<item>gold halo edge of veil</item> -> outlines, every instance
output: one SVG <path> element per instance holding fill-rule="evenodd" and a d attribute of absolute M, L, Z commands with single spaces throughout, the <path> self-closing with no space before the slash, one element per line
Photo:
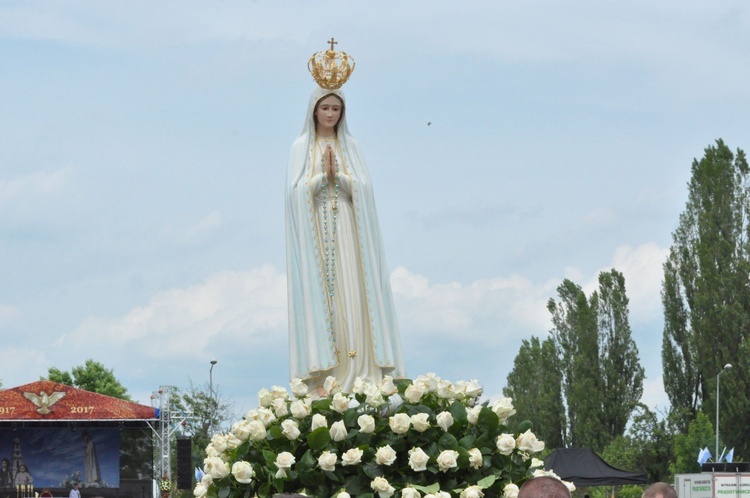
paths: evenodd
<path fill-rule="evenodd" d="M 331 45 L 330 49 L 318 52 L 312 55 L 308 62 L 308 69 L 315 80 L 320 87 L 329 90 L 335 90 L 340 88 L 344 85 L 351 75 L 356 65 L 354 59 L 342 51 L 334 51 L 334 45 L 339 43 L 332 38 L 327 43 Z"/>

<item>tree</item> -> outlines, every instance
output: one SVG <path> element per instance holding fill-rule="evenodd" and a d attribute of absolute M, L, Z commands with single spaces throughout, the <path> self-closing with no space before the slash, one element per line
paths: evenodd
<path fill-rule="evenodd" d="M 726 363 L 734 364 L 737 372 L 745 372 L 750 365 L 750 290 L 747 285 L 750 280 L 750 208 L 749 168 L 744 152 L 738 149 L 735 155 L 720 139 L 715 146 L 708 146 L 702 159 L 693 161 L 686 206 L 680 217 L 668 258 L 664 265 L 662 296 L 665 322 L 663 334 L 662 355 L 665 389 L 678 422 L 679 431 L 684 433 L 700 409 L 709 415 L 715 409 L 716 377 Z M 723 434 L 730 434 L 731 443 L 746 453 L 750 450 L 750 376 L 728 373 L 721 377 L 721 410 Z"/>
<path fill-rule="evenodd" d="M 62 371 L 52 366 L 48 371 L 48 380 L 76 387 L 84 390 L 101 394 L 129 401 L 132 401 L 126 389 L 115 377 L 112 369 L 106 369 L 104 365 L 91 359 L 87 359 L 84 365 L 73 367 L 71 372 Z"/>
<path fill-rule="evenodd" d="M 714 441 L 714 428 L 708 416 L 702 412 L 698 412 L 696 417 L 690 424 L 686 434 L 676 434 L 674 440 L 674 463 L 669 467 L 673 474 L 684 473 L 697 473 L 701 471 L 701 467 L 697 462 L 697 457 L 700 449 L 707 447 L 711 448 Z"/>
<path fill-rule="evenodd" d="M 517 356 L 514 361 L 514 367 L 507 377 L 507 387 L 503 389 L 504 395 L 513 399 L 517 420 L 532 420 L 535 434 L 551 448 L 564 447 L 566 443 L 565 438 L 565 414 L 562 395 L 562 374 L 554 342 L 551 337 L 541 342 L 538 337 L 532 337 L 531 340 L 524 340 Z M 534 392 L 533 396 L 527 395 Z"/>
<path fill-rule="evenodd" d="M 646 470 L 648 482 L 670 482 L 672 478 L 669 467 L 670 463 L 673 459 L 673 437 L 665 421 L 660 419 L 643 404 L 639 403 L 633 414 L 632 421 L 625 435 L 615 438 L 605 449 L 602 454 L 604 460 L 616 467 L 633 471 Z"/>
<path fill-rule="evenodd" d="M 599 288 L 588 299 L 580 286 L 567 279 L 558 287 L 559 303 L 552 299 L 548 302 L 548 308 L 552 316 L 553 327 L 551 333 L 557 347 L 563 375 L 563 390 L 568 412 L 568 435 L 570 445 L 578 447 L 589 447 L 600 451 L 613 440 L 624 433 L 627 423 L 642 396 L 644 372 L 639 362 L 638 351 L 632 337 L 628 319 L 629 312 L 624 279 L 622 274 L 613 269 L 599 274 Z"/>
<path fill-rule="evenodd" d="M 210 441 L 212 436 L 220 431 L 223 424 L 234 417 L 232 410 L 232 403 L 223 400 L 220 390 L 215 386 L 204 385 L 199 387 L 189 381 L 188 388 L 182 392 L 175 393 L 173 400 L 173 408 L 187 417 L 188 422 L 180 435 L 192 438 L 194 450 L 203 451 Z M 204 454 L 194 453 L 193 457 L 197 466 L 201 466 Z"/>

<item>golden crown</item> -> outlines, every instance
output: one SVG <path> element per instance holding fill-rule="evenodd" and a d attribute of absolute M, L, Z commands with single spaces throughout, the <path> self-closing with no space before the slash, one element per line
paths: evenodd
<path fill-rule="evenodd" d="M 325 89 L 332 90 L 338 89 L 344 85 L 354 70 L 355 64 L 354 60 L 343 51 L 340 52 L 334 51 L 334 45 L 339 43 L 332 38 L 328 42 L 331 46 L 330 50 L 321 51 L 314 54 L 308 62 L 308 69 L 319 86 Z"/>

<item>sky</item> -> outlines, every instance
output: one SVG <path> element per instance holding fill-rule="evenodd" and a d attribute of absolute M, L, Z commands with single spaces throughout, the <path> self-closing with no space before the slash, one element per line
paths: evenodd
<path fill-rule="evenodd" d="M 110 368 L 135 400 L 146 405 L 159 386 L 213 385 L 238 417 L 257 405 L 257 390 L 289 383 L 283 193 L 289 148 L 301 129 L 313 83 L 306 61 L 333 36 L 357 64 L 346 87 L 348 126 L 361 144 L 372 175 L 409 377 L 431 372 L 452 381 L 478 379 L 489 398 L 500 396 L 523 339 L 547 337 L 551 326 L 547 303 L 565 277 L 593 292 L 599 272 L 615 268 L 625 275 L 632 331 L 646 375 L 643 401 L 656 411 L 669 408 L 661 378 L 661 269 L 686 200 L 691 162 L 720 137 L 733 149 L 750 147 L 750 7 L 743 1 L 626 2 L 572 1 L 319 1 L 69 0 L 62 2 L 7 0 L 0 4 L 0 377 L 5 389 L 36 381 L 53 366 L 66 371 L 92 358 Z"/>

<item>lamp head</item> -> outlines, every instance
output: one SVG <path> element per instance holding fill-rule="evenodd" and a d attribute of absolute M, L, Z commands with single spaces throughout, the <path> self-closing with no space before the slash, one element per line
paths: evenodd
<path fill-rule="evenodd" d="M 210 361 L 210 364 L 213 365 L 217 364 L 218 361 L 214 359 Z M 731 368 L 731 364 L 729 367 Z"/>
<path fill-rule="evenodd" d="M 726 364 L 723 369 L 725 370 L 723 371 L 727 371 L 731 369 L 732 369 L 732 365 L 730 364 Z"/>

